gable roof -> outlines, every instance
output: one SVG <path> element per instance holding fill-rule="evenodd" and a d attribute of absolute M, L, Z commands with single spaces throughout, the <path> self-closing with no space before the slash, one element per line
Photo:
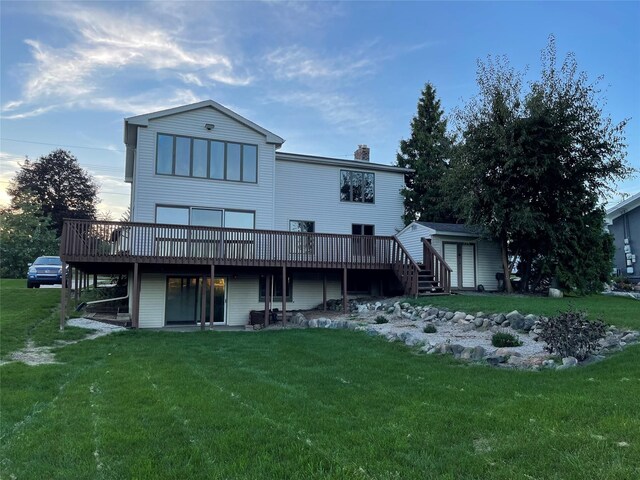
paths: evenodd
<path fill-rule="evenodd" d="M 334 158 L 284 152 L 276 152 L 276 160 L 313 164 L 327 165 L 347 168 L 352 169 L 359 169 L 366 170 L 383 171 L 403 174 L 412 173 L 412 169 L 382 164 L 359 160 L 345 159 Z"/>
<path fill-rule="evenodd" d="M 204 108 L 211 108 L 231 118 L 266 137 L 266 142 L 281 146 L 285 141 L 284 139 L 267 130 L 251 121 L 216 102 L 212 100 L 206 100 L 200 102 L 140 115 L 125 118 L 125 143 L 128 144 L 127 139 L 128 126 L 131 125 L 147 127 L 150 120 L 191 111 Z"/>
<path fill-rule="evenodd" d="M 630 197 L 619 203 L 613 207 L 607 210 L 606 215 L 606 219 L 609 224 L 611 224 L 615 218 L 616 218 L 627 212 L 639 207 L 640 207 L 640 191 L 634 195 Z"/>
<path fill-rule="evenodd" d="M 462 224 L 416 221 L 415 223 L 433 230 L 435 235 L 446 235 L 461 236 L 476 237 L 482 235 L 482 228 L 478 226 Z"/>

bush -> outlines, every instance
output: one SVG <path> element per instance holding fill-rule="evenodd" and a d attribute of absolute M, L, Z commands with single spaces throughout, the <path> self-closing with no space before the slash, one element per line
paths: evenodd
<path fill-rule="evenodd" d="M 492 337 L 492 345 L 499 348 L 502 347 L 517 347 L 522 345 L 522 343 L 517 336 L 509 333 L 503 332 L 497 332 Z"/>
<path fill-rule="evenodd" d="M 599 340 L 606 335 L 606 325 L 599 319 L 592 321 L 588 320 L 585 312 L 573 310 L 569 310 L 547 319 L 543 318 L 539 323 L 540 334 L 539 338 L 547 343 L 546 350 L 562 357 L 572 356 L 579 360 L 583 360 L 597 349 Z"/>
<path fill-rule="evenodd" d="M 437 331 L 436 327 L 434 325 L 430 324 L 424 327 L 423 332 L 428 334 L 431 333 L 436 333 Z"/>
<path fill-rule="evenodd" d="M 378 324 L 384 324 L 389 322 L 387 318 L 383 316 L 380 315 L 375 318 L 375 323 Z"/>

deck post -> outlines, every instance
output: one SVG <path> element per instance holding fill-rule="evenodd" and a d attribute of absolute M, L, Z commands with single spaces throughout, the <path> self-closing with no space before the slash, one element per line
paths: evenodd
<path fill-rule="evenodd" d="M 265 277 L 265 316 L 264 320 L 265 327 L 269 325 L 269 311 L 271 287 L 271 274 L 267 274 Z"/>
<path fill-rule="evenodd" d="M 93 277 L 93 288 L 96 289 L 97 289 L 97 284 L 98 286 L 97 279 L 97 274 L 94 274 Z"/>
<path fill-rule="evenodd" d="M 282 270 L 282 324 L 284 328 L 286 325 L 286 311 L 287 291 L 286 286 L 287 288 L 287 272 L 286 265 L 283 265 Z"/>
<path fill-rule="evenodd" d="M 214 284 L 215 272 L 215 268 L 214 264 L 211 264 L 211 277 L 210 300 L 210 305 L 209 318 L 210 328 L 213 329 L 214 323 Z"/>
<path fill-rule="evenodd" d="M 77 267 L 75 267 L 74 270 L 74 278 L 75 282 L 74 289 L 74 298 L 76 302 L 78 302 L 80 293 L 79 290 L 80 286 L 79 279 L 79 271 Z"/>
<path fill-rule="evenodd" d="M 323 272 L 323 311 L 327 311 L 327 277 L 326 272 Z"/>
<path fill-rule="evenodd" d="M 348 313 L 348 304 L 347 285 L 347 269 L 345 266 L 343 269 L 343 313 Z"/>
<path fill-rule="evenodd" d="M 200 316 L 201 330 L 205 329 L 206 306 L 206 275 L 202 275 L 201 296 L 200 294 L 201 302 L 201 309 Z"/>
<path fill-rule="evenodd" d="M 60 303 L 60 331 L 64 330 L 66 319 L 66 311 L 67 289 L 67 263 L 63 260 L 61 264 L 62 272 L 61 300 Z"/>
<path fill-rule="evenodd" d="M 131 319 L 132 327 L 137 329 L 139 326 L 139 309 L 140 287 L 139 276 L 140 278 L 139 269 L 139 265 L 136 261 L 134 264 L 133 274 L 132 297 L 132 306 Z"/>

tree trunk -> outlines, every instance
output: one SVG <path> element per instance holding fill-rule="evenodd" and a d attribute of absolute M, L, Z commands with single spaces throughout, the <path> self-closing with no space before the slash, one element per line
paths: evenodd
<path fill-rule="evenodd" d="M 504 276 L 504 283 L 505 289 L 507 293 L 513 293 L 513 289 L 510 278 L 510 268 L 508 259 L 507 242 L 506 235 L 503 235 L 501 240 L 502 260 Z"/>

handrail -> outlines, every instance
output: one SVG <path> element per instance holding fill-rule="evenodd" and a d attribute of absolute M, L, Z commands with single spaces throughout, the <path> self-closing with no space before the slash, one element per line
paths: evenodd
<path fill-rule="evenodd" d="M 431 272 L 438 283 L 445 293 L 451 293 L 451 278 L 452 270 L 451 268 L 444 259 L 431 244 L 428 239 L 423 237 L 421 240 L 423 244 L 423 261 L 425 268 Z"/>
<path fill-rule="evenodd" d="M 403 284 L 404 290 L 410 295 L 417 295 L 419 288 L 418 284 L 419 280 L 420 267 L 417 263 L 411 256 L 397 236 L 395 235 L 391 238 L 393 238 L 398 249 L 401 254 L 398 262 L 394 263 L 394 271 Z M 406 267 L 409 267 L 408 272 Z"/>

